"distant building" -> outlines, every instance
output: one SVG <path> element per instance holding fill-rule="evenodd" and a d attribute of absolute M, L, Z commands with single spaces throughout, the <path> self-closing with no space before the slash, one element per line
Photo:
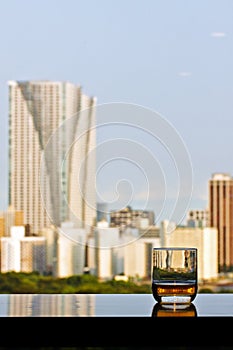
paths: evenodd
<path fill-rule="evenodd" d="M 134 228 L 149 227 L 150 225 L 154 225 L 155 220 L 155 216 L 153 211 L 135 210 L 129 206 L 127 207 L 122 209 L 118 211 L 111 211 L 110 216 L 110 226 L 113 227 L 119 227 L 120 231 L 123 232 L 127 227 Z"/>
<path fill-rule="evenodd" d="M 161 246 L 166 247 L 172 246 L 177 247 L 193 247 L 198 249 L 198 279 L 201 283 L 201 281 L 216 279 L 218 276 L 218 247 L 217 240 L 218 238 L 217 229 L 212 227 L 206 227 L 202 228 L 194 227 L 176 227 L 172 232 L 168 231 L 169 221 L 165 220 L 161 222 L 161 234 L 160 232 L 161 240 Z"/>
<path fill-rule="evenodd" d="M 50 275 L 57 276 L 57 269 L 58 243 L 58 231 L 56 227 L 52 226 L 47 228 L 42 229 L 39 233 L 39 236 L 45 237 L 46 241 L 46 274 Z"/>
<path fill-rule="evenodd" d="M 108 204 L 104 202 L 97 202 L 97 224 L 100 221 L 104 220 L 108 222 L 109 222 L 109 215 Z"/>
<path fill-rule="evenodd" d="M 94 254 L 95 265 L 96 269 L 94 274 L 100 279 L 112 279 L 114 275 L 118 274 L 116 266 L 118 258 L 114 254 L 114 250 L 121 244 L 120 237 L 119 228 L 103 227 L 98 227 L 95 229 L 93 242 L 94 244 L 94 250 L 90 248 L 90 253 Z"/>
<path fill-rule="evenodd" d="M 209 213 L 207 209 L 206 210 L 196 209 L 191 209 L 193 210 L 189 210 L 187 216 L 187 226 L 190 227 L 201 227 L 199 228 L 205 227 L 209 227 Z"/>
<path fill-rule="evenodd" d="M 157 233 L 157 228 L 152 230 L 151 230 L 150 234 L 143 235 L 139 238 L 135 240 L 128 238 L 129 242 L 123 246 L 124 252 L 124 274 L 129 277 L 135 278 L 136 279 L 140 279 L 151 280 L 152 256 L 152 251 L 153 247 L 160 247 L 160 238 Z"/>
<path fill-rule="evenodd" d="M 25 237 L 20 240 L 20 245 L 21 257 L 20 261 L 21 267 L 21 272 L 31 273 L 32 272 L 38 272 L 43 275 L 46 273 L 46 239 L 43 237 L 36 237 L 30 236 L 32 237 Z"/>
<path fill-rule="evenodd" d="M 18 240 L 8 237 L 2 237 L 1 240 L 1 273 L 12 272 L 12 271 L 16 272 L 20 272 L 21 270 L 20 257 L 20 240 Z"/>
<path fill-rule="evenodd" d="M 1 213 L 0 218 L 0 237 L 6 237 L 10 236 L 10 231 L 12 226 L 23 226 L 24 224 L 24 216 L 23 211 L 14 209 L 13 206 L 9 206 L 7 210 Z"/>
<path fill-rule="evenodd" d="M 157 227 L 150 227 L 143 236 L 144 229 L 140 229 L 127 227 L 125 230 L 123 235 L 121 235 L 119 227 L 109 227 L 100 225 L 95 230 L 94 237 L 89 238 L 88 242 L 89 262 L 90 272 L 102 280 L 106 280 L 114 278 L 125 280 L 129 278 L 142 279 L 150 280 L 151 276 L 151 267 L 152 247 L 160 245 L 159 228 Z"/>
<path fill-rule="evenodd" d="M 216 227 L 218 231 L 218 264 L 219 272 L 228 272 L 233 271 L 233 179 L 231 175 L 224 173 L 215 173 L 209 181 L 209 219 L 211 227 Z"/>
<path fill-rule="evenodd" d="M 5 220 L 3 216 L 0 216 L 0 237 L 6 236 L 5 235 Z"/>
<path fill-rule="evenodd" d="M 40 230 L 53 224 L 59 226 L 64 220 L 75 220 L 82 228 L 91 226 L 96 219 L 95 160 L 95 111 L 96 99 L 83 94 L 81 87 L 67 82 L 40 80 L 38 81 L 9 81 L 9 195 L 9 203 L 15 210 L 24 212 L 24 224 L 31 224 L 31 232 L 37 235 Z"/>
<path fill-rule="evenodd" d="M 83 274 L 84 269 L 85 265 L 85 255 L 86 247 L 87 233 L 85 229 L 76 228 L 73 222 L 63 222 L 61 227 L 58 231 L 58 236 L 57 245 L 58 243 L 57 252 L 57 276 L 61 278 L 64 277 L 68 277 L 74 275 Z"/>
<path fill-rule="evenodd" d="M 108 228 L 109 226 L 109 225 L 108 221 L 104 218 L 102 218 L 99 222 L 98 220 L 96 227 L 99 228 Z"/>
<path fill-rule="evenodd" d="M 25 226 L 11 226 L 11 237 L 3 237 L 0 239 L 1 247 L 1 271 L 2 273 L 14 271 L 17 272 L 39 272 L 40 274 L 44 274 L 46 269 L 46 239 L 43 237 L 25 237 Z"/>
<path fill-rule="evenodd" d="M 160 227 L 155 225 L 150 225 L 152 226 L 147 227 L 146 231 L 145 228 L 139 228 L 139 237 L 146 239 L 155 239 L 160 238 Z"/>

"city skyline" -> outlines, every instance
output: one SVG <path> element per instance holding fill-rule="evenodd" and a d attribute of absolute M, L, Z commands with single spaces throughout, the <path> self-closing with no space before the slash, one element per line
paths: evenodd
<path fill-rule="evenodd" d="M 3 54 L 0 58 L 1 65 L 4 69 L 0 82 L 0 93 L 1 133 L 0 138 L 2 171 L 0 177 L 1 191 L 0 202 L 1 210 L 6 210 L 7 205 L 8 161 L 8 131 L 7 80 L 49 80 L 70 81 L 83 86 L 86 94 L 97 97 L 99 106 L 114 103 L 130 104 L 152 110 L 166 119 L 184 142 L 190 155 L 193 172 L 193 190 L 189 208 L 205 208 L 208 200 L 208 180 L 213 173 L 233 173 L 231 150 L 233 146 L 231 136 L 232 120 L 232 83 L 233 75 L 232 60 L 233 54 L 232 45 L 233 25 L 231 17 L 233 5 L 230 1 L 189 1 L 150 1 L 146 2 L 134 1 L 111 3 L 107 1 L 93 2 L 70 1 L 68 6 L 65 1 L 35 2 L 31 4 L 26 1 L 2 3 L 0 12 Z M 102 173 L 99 190 L 107 197 L 111 193 L 113 184 L 109 179 L 109 172 L 115 173 L 115 167 Z M 97 141 L 100 145 L 109 137 L 108 130 L 115 137 L 114 131 L 109 128 L 98 130 Z M 133 208 L 139 208 L 141 201 L 133 202 Z M 128 165 L 119 162 L 120 167 L 127 170 Z M 131 137 L 134 142 L 137 135 L 132 132 Z M 174 200 L 173 193 L 169 192 L 172 198 L 166 198 Z M 169 173 L 165 166 L 165 174 Z"/>

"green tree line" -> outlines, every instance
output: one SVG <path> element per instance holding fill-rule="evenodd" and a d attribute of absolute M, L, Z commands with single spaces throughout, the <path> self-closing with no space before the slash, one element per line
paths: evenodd
<path fill-rule="evenodd" d="M 137 284 L 133 282 L 117 281 L 113 279 L 106 281 L 99 281 L 96 276 L 86 274 L 82 275 L 76 275 L 65 278 L 58 278 L 51 276 L 43 276 L 36 272 L 30 273 L 24 273 L 9 272 L 5 273 L 0 273 L 0 294 L 76 294 L 74 293 L 87 294 L 98 294 L 135 293 L 151 293 L 151 285 L 147 283 L 143 284 L 144 283 Z"/>
<path fill-rule="evenodd" d="M 57 278 L 53 276 L 46 276 L 42 275 L 37 272 L 28 273 L 18 272 L 9 272 L 5 273 L 0 273 L 0 294 L 78 294 L 145 294 L 152 293 L 151 285 L 150 283 L 141 281 L 140 283 L 136 283 L 132 280 L 126 281 L 117 281 L 114 279 L 106 281 L 101 281 L 95 276 L 87 274 L 70 276 L 66 278 Z M 213 289 L 202 286 L 204 287 L 199 287 L 198 293 L 214 293 Z M 233 289 L 229 290 L 219 290 L 219 293 L 232 293 Z"/>

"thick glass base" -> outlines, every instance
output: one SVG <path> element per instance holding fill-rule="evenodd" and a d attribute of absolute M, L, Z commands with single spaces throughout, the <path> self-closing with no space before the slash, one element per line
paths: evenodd
<path fill-rule="evenodd" d="M 191 298 L 190 296 L 184 297 L 186 296 L 162 296 L 161 299 L 160 303 L 163 304 L 190 304 L 191 302 Z"/>

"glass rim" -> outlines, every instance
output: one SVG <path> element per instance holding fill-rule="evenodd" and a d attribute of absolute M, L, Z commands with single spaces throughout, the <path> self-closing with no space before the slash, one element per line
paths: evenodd
<path fill-rule="evenodd" d="M 163 251 L 170 250 L 188 250 L 197 251 L 198 249 L 194 247 L 153 247 L 154 252 L 155 251 L 159 251 L 159 250 Z"/>

